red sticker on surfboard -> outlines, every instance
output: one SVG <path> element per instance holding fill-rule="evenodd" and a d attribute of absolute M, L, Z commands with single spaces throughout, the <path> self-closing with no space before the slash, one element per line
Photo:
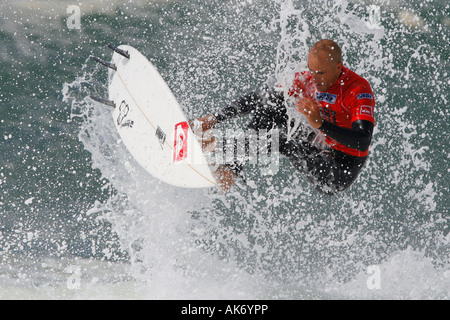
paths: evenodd
<path fill-rule="evenodd" d="M 187 158 L 188 152 L 188 138 L 189 126 L 187 122 L 182 122 L 175 125 L 175 131 L 174 152 L 173 161 L 178 162 L 183 160 Z"/>

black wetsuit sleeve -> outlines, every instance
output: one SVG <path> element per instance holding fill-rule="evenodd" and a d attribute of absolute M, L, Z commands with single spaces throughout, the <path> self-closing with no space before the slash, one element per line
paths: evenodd
<path fill-rule="evenodd" d="M 262 99 L 260 91 L 256 91 L 247 94 L 232 102 L 226 107 L 218 111 L 214 115 L 219 123 L 232 118 L 243 116 L 249 113 L 255 109 L 262 104 Z"/>
<path fill-rule="evenodd" d="M 373 131 L 374 126 L 372 122 L 365 120 L 357 120 L 352 123 L 352 129 L 340 127 L 327 121 L 323 121 L 322 126 L 318 129 L 333 139 L 342 144 L 348 147 L 361 151 L 366 151 L 369 146 L 371 142 Z"/>
<path fill-rule="evenodd" d="M 284 94 L 278 89 L 275 76 L 268 79 L 267 83 L 260 88 L 241 97 L 230 103 L 229 105 L 215 113 L 214 115 L 219 123 L 232 118 L 244 116 L 257 109 L 262 108 L 267 104 L 276 105 L 282 105 L 284 101 Z"/>

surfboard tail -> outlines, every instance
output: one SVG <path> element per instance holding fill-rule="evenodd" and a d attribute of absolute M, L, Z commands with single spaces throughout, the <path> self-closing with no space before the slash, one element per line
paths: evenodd
<path fill-rule="evenodd" d="M 124 50 L 121 49 L 109 43 L 107 46 L 114 51 L 119 54 L 128 59 L 130 59 L 130 55 L 128 51 Z"/>
<path fill-rule="evenodd" d="M 116 106 L 114 102 L 114 101 L 109 100 L 97 97 L 91 95 L 90 98 L 95 101 L 109 106 L 113 108 L 117 107 Z"/>
<path fill-rule="evenodd" d="M 93 56 L 91 56 L 91 58 L 102 65 L 106 66 L 107 67 L 116 71 L 117 71 L 117 68 L 115 64 L 107 62 L 97 57 Z"/>

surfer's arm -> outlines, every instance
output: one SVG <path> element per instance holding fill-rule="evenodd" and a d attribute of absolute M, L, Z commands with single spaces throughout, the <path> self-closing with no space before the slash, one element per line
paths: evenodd
<path fill-rule="evenodd" d="M 301 113 L 306 116 L 311 126 L 321 131 L 338 142 L 348 147 L 361 151 L 366 151 L 370 144 L 372 136 L 374 125 L 371 121 L 358 119 L 352 122 L 352 127 L 351 129 L 338 126 L 335 124 L 325 120 L 322 118 L 319 104 L 313 99 L 306 97 L 301 97 L 297 102 L 297 110 Z"/>
<path fill-rule="evenodd" d="M 365 120 L 357 120 L 352 123 L 352 129 L 340 127 L 330 122 L 324 120 L 319 130 L 328 135 L 329 137 L 346 146 L 360 151 L 366 151 L 368 148 L 371 142 L 374 125 L 372 122 Z"/>
<path fill-rule="evenodd" d="M 220 110 L 214 114 L 215 118 L 216 118 L 218 123 L 223 122 L 223 121 L 237 117 L 240 117 L 248 114 L 262 104 L 262 98 L 259 92 L 257 90 L 256 92 L 252 92 L 243 96 L 236 100 L 232 102 L 226 107 Z"/>
<path fill-rule="evenodd" d="M 232 102 L 226 107 L 212 114 L 199 118 L 195 121 L 190 119 L 191 128 L 193 128 L 195 132 L 197 127 L 196 122 L 201 124 L 201 131 L 199 132 L 204 132 L 213 128 L 219 123 L 237 117 L 243 116 L 253 111 L 257 106 L 262 104 L 262 99 L 258 91 L 252 92 Z"/>
<path fill-rule="evenodd" d="M 257 109 L 262 108 L 267 104 L 274 105 L 282 105 L 284 102 L 284 97 L 283 92 L 279 90 L 279 87 L 276 82 L 276 78 L 271 77 L 263 87 L 255 91 L 247 94 L 232 102 L 226 107 L 218 111 L 214 115 L 219 123 L 232 118 L 244 116 Z"/>

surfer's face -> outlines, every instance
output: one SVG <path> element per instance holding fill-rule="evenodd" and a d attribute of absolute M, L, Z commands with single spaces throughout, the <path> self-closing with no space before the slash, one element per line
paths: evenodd
<path fill-rule="evenodd" d="M 338 62 L 331 60 L 327 54 L 323 53 L 319 54 L 310 54 L 308 58 L 308 66 L 310 70 L 313 82 L 314 82 L 318 91 L 325 92 L 338 80 L 342 70 L 343 66 L 342 62 Z"/>

